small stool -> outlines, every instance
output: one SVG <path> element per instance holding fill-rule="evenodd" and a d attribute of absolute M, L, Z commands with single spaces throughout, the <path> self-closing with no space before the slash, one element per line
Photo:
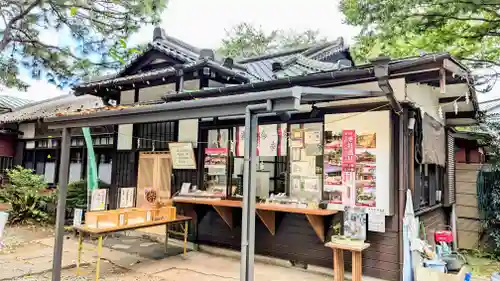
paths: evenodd
<path fill-rule="evenodd" d="M 324 245 L 333 250 L 333 255 L 334 263 L 333 267 L 334 273 L 334 281 L 344 281 L 344 250 L 352 252 L 352 281 L 362 281 L 362 251 L 369 247 L 371 245 L 367 243 L 360 245 L 353 245 L 329 242 Z"/>

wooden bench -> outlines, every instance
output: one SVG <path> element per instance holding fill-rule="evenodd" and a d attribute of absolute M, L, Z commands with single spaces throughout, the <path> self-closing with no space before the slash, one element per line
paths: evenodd
<path fill-rule="evenodd" d="M 334 262 L 333 266 L 334 274 L 334 281 L 344 281 L 344 250 L 352 252 L 352 281 L 362 281 L 362 251 L 371 245 L 367 243 L 363 243 L 362 245 L 353 245 L 329 242 L 324 245 L 333 250 L 333 256 Z"/>

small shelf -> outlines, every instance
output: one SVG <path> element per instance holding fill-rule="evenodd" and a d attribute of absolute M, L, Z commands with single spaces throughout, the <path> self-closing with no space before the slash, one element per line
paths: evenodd
<path fill-rule="evenodd" d="M 256 205 L 256 213 L 262 222 L 273 236 L 276 234 L 276 212 L 292 213 L 305 215 L 310 224 L 318 237 L 323 242 L 325 242 L 325 238 L 324 217 L 336 214 L 339 211 L 333 210 L 314 209 L 302 208 L 296 208 L 278 205 L 279 204 L 264 204 L 260 203 Z M 189 204 L 208 205 L 213 207 L 218 214 L 231 229 L 233 228 L 233 214 L 231 208 L 242 208 L 242 202 L 234 200 L 211 199 L 201 198 L 178 198 L 173 198 L 174 203 Z"/>

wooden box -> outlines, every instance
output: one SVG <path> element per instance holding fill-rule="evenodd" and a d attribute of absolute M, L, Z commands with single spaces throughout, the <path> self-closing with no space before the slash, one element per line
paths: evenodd
<path fill-rule="evenodd" d="M 154 220 L 167 220 L 165 219 L 171 220 L 175 220 L 176 218 L 176 207 L 169 206 L 167 207 L 162 207 L 154 210 Z"/>
<path fill-rule="evenodd" d="M 85 225 L 90 228 L 110 228 L 119 226 L 120 218 L 120 212 L 116 212 L 119 210 L 115 210 L 111 211 L 99 211 L 89 212 L 85 213 Z"/>
<path fill-rule="evenodd" d="M 116 227 L 120 226 L 127 225 L 129 217 L 133 219 L 136 218 L 142 214 L 142 216 L 145 216 L 145 211 L 138 208 L 130 208 L 126 209 L 122 209 L 102 211 L 85 212 L 85 225 L 90 228 L 105 228 Z"/>

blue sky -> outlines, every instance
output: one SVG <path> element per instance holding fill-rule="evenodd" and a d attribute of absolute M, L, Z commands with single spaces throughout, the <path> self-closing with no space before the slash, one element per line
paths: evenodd
<path fill-rule="evenodd" d="M 226 30 L 243 21 L 259 25 L 265 30 L 270 31 L 274 29 L 292 29 L 296 30 L 315 29 L 319 30 L 322 36 L 332 39 L 342 36 L 348 42 L 352 42 L 352 38 L 357 33 L 356 29 L 342 23 L 342 15 L 337 8 L 337 1 L 327 0 L 294 1 L 284 0 L 255 0 L 251 1 L 219 0 L 204 1 L 196 0 L 171 0 L 168 9 L 164 12 L 162 26 L 169 35 L 176 37 L 200 48 L 217 48 L 224 37 Z M 4 89 L 1 93 L 33 100 L 41 100 L 69 93 L 69 89 L 60 90 L 55 86 L 45 81 L 36 81 L 28 78 L 26 79 L 31 85 L 27 92 L 20 92 L 14 89 Z M 147 26 L 130 38 L 130 44 L 137 43 L 148 43 L 152 38 L 154 26 Z M 56 36 L 50 31 L 42 35 L 43 40 L 50 40 L 53 44 L 55 39 L 60 44 L 67 44 L 68 38 L 63 34 Z M 489 99 L 492 94 L 487 94 Z M 199 27 L 203 26 L 203 30 Z"/>

